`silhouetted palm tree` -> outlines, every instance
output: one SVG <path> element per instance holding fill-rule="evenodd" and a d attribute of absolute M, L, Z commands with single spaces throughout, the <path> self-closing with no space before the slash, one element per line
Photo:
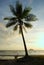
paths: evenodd
<path fill-rule="evenodd" d="M 19 31 L 21 34 L 22 35 L 22 39 L 23 39 L 24 47 L 25 49 L 26 56 L 28 55 L 27 48 L 26 48 L 26 43 L 24 38 L 24 35 L 23 35 L 23 27 L 25 31 L 25 27 L 27 27 L 27 28 L 31 28 L 32 26 L 30 23 L 31 21 L 36 21 L 37 20 L 36 16 L 30 13 L 30 12 L 32 8 L 29 7 L 26 7 L 24 8 L 22 7 L 22 4 L 18 2 L 16 2 L 16 7 L 13 7 L 12 5 L 10 5 L 10 9 L 14 16 L 13 17 L 6 17 L 6 18 L 4 18 L 4 20 L 9 20 L 9 22 L 6 24 L 6 27 L 9 27 L 11 26 L 14 25 L 14 30 L 17 30 L 18 27 L 19 27 Z M 26 26 L 24 27 L 24 26 Z"/>

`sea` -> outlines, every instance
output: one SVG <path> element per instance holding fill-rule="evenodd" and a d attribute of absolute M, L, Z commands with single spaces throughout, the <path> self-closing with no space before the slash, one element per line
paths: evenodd
<path fill-rule="evenodd" d="M 19 58 L 25 55 L 25 51 L 23 50 L 0 50 L 0 59 L 5 59 L 3 60 L 8 59 L 15 59 L 15 56 Z M 28 49 L 28 55 L 44 55 L 44 50 L 34 50 L 30 49 L 29 51 Z"/>

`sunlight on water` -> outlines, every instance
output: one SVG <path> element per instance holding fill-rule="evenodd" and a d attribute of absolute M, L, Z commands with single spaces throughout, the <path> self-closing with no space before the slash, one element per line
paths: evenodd
<path fill-rule="evenodd" d="M 13 59 L 23 57 L 25 54 L 25 52 L 23 51 L 0 51 L 0 59 Z M 30 55 L 44 55 L 44 51 L 42 50 L 29 50 L 28 53 Z M 20 57 L 20 55 L 21 55 L 21 56 Z"/>
<path fill-rule="evenodd" d="M 0 56 L 0 59 L 16 59 L 12 56 Z"/>

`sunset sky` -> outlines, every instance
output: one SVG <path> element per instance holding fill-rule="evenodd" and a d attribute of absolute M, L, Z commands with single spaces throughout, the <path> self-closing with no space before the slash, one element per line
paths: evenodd
<path fill-rule="evenodd" d="M 23 7 L 27 6 L 31 6 L 32 8 L 32 9 L 31 13 L 35 14 L 37 16 L 38 20 L 34 22 L 32 22 L 33 27 L 31 30 L 30 28 L 25 30 L 27 30 L 27 33 L 24 32 L 24 36 L 26 41 L 26 44 L 29 51 L 29 49 L 40 50 L 44 50 L 44 0 L 20 0 L 20 1 L 23 5 Z M 13 16 L 10 10 L 9 6 L 11 3 L 14 7 L 15 6 L 16 0 L 0 0 L 0 50 L 23 50 L 21 49 L 25 50 L 24 49 L 23 43 L 21 35 L 19 35 L 18 31 L 16 31 L 14 32 L 12 27 L 10 28 L 6 28 L 5 26 L 7 22 L 8 21 L 4 21 L 3 19 L 4 17 Z"/>

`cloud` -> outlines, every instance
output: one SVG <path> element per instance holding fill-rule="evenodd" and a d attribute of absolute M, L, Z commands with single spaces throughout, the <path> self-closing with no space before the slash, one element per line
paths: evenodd
<path fill-rule="evenodd" d="M 32 4 L 33 0 L 29 0 L 29 4 Z"/>
<path fill-rule="evenodd" d="M 0 38 L 5 38 L 7 33 L 7 30 L 3 23 L 0 23 Z"/>
<path fill-rule="evenodd" d="M 2 44 L 6 45 L 4 44 L 8 44 L 12 43 L 9 41 L 14 40 L 12 38 L 16 39 L 15 38 L 17 37 L 16 32 L 15 32 L 11 29 L 6 28 L 4 24 L 0 22 L 0 42 L 1 46 Z M 9 42 L 10 42 L 10 43 L 9 43 Z"/>
<path fill-rule="evenodd" d="M 9 37 L 13 35 L 13 31 L 10 31 L 10 33 L 3 23 L 0 22 L 0 40 L 3 40 L 3 41 L 7 39 Z M 2 41 L 0 41 L 0 42 L 1 42 Z"/>
<path fill-rule="evenodd" d="M 0 30 L 4 29 L 2 30 L 6 31 L 7 29 L 4 24 L 0 22 Z"/>

